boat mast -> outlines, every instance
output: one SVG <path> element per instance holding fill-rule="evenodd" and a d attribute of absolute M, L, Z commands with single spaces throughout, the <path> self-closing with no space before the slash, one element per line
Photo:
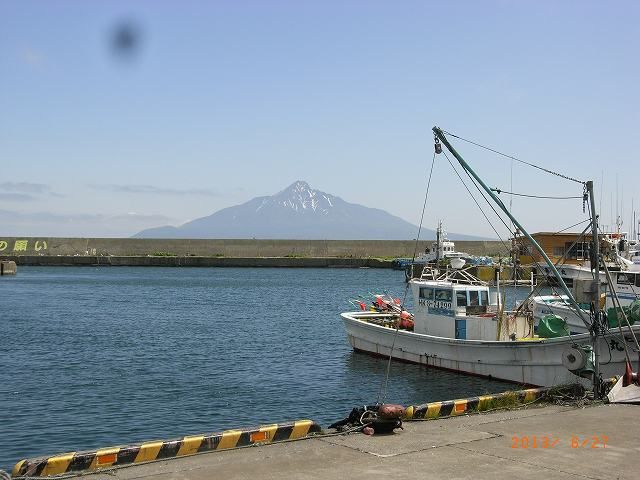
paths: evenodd
<path fill-rule="evenodd" d="M 441 239 L 441 235 L 442 221 L 439 221 L 438 226 L 436 233 L 436 269 L 438 269 L 440 260 Z"/>
<path fill-rule="evenodd" d="M 569 299 L 569 301 L 586 326 L 591 330 L 591 322 L 586 318 L 584 313 L 578 304 L 554 265 L 541 247 L 518 221 L 515 217 L 513 217 L 506 207 L 490 188 L 483 182 L 460 155 L 451 145 L 440 128 L 434 126 L 432 130 L 436 136 L 448 149 L 454 156 L 465 170 L 470 173 L 473 177 L 491 197 L 494 201 L 531 243 L 545 261 L 560 286 Z M 595 212 L 593 204 L 592 206 L 592 214 Z M 592 203 L 593 203 L 593 197 L 591 197 Z"/>
<path fill-rule="evenodd" d="M 595 282 L 595 301 L 593 307 L 595 314 L 593 324 L 589 331 L 591 336 L 594 356 L 594 378 L 593 385 L 595 398 L 599 398 L 600 385 L 598 380 L 600 375 L 599 368 L 599 349 L 597 336 L 600 330 L 601 322 L 601 318 L 600 297 L 601 293 L 600 276 L 600 259 L 598 229 L 598 219 L 595 208 L 595 201 L 593 193 L 593 181 L 586 181 L 586 189 L 590 199 L 591 212 L 592 242 L 591 268 Z"/>

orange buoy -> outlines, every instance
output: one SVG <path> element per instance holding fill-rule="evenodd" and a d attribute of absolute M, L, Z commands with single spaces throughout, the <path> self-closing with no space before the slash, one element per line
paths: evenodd
<path fill-rule="evenodd" d="M 384 404 L 379 407 L 378 412 L 378 417 L 393 419 L 402 417 L 404 415 L 405 409 L 402 405 L 396 404 Z"/>

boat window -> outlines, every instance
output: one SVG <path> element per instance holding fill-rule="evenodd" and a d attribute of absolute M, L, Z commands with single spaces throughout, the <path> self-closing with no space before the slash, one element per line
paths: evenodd
<path fill-rule="evenodd" d="M 488 305 L 488 292 L 483 290 L 484 291 L 480 291 L 481 301 L 481 305 Z"/>
<path fill-rule="evenodd" d="M 422 287 L 420 290 L 419 297 L 424 299 L 433 300 L 434 296 L 433 293 L 433 289 L 431 288 Z"/>
<path fill-rule="evenodd" d="M 567 258 L 575 260 L 582 260 L 588 257 L 588 252 L 589 246 L 588 242 L 577 242 L 574 246 L 573 242 L 565 242 L 565 251 L 568 251 Z"/>
<path fill-rule="evenodd" d="M 633 274 L 625 273 L 618 273 L 617 276 L 617 283 L 620 285 L 633 285 L 634 281 Z"/>
<path fill-rule="evenodd" d="M 452 291 L 450 290 L 436 289 L 435 292 L 435 299 L 436 301 L 440 301 L 451 302 L 452 300 Z"/>
<path fill-rule="evenodd" d="M 474 305 L 479 305 L 479 292 L 475 290 L 471 290 L 470 292 L 469 290 L 469 305 L 476 306 Z"/>
<path fill-rule="evenodd" d="M 467 298 L 466 291 L 457 291 L 456 294 L 456 302 L 458 307 L 463 306 L 467 306 Z"/>
<path fill-rule="evenodd" d="M 640 274 L 635 274 L 635 286 L 640 287 Z"/>

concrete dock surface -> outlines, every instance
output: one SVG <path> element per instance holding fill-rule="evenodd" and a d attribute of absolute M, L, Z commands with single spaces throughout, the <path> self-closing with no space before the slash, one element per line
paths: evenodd
<path fill-rule="evenodd" d="M 322 437 L 268 445 L 194 455 L 83 475 L 93 480 L 134 479 L 162 480 L 167 479 L 199 480 L 216 478 L 229 479 L 390 479 L 490 479 L 499 478 L 536 479 L 640 479 L 640 407 L 632 405 L 598 405 L 581 408 L 550 405 L 523 409 L 424 421 L 404 422 L 404 428 L 391 435 L 368 436 L 360 433 Z"/>

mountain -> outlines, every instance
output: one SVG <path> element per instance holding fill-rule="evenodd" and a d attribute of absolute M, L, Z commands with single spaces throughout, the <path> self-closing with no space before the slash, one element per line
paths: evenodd
<path fill-rule="evenodd" d="M 224 238 L 297 239 L 315 239 L 410 240 L 416 237 L 417 227 L 398 217 L 381 210 L 347 202 L 338 197 L 312 188 L 305 181 L 297 181 L 284 190 L 272 196 L 257 197 L 243 204 L 222 209 L 208 216 L 191 221 L 179 227 L 166 226 L 144 230 L 133 236 L 139 238 Z M 428 239 L 436 238 L 433 230 L 423 229 L 421 238 Z M 454 239 L 479 239 L 475 237 L 450 235 Z"/>

